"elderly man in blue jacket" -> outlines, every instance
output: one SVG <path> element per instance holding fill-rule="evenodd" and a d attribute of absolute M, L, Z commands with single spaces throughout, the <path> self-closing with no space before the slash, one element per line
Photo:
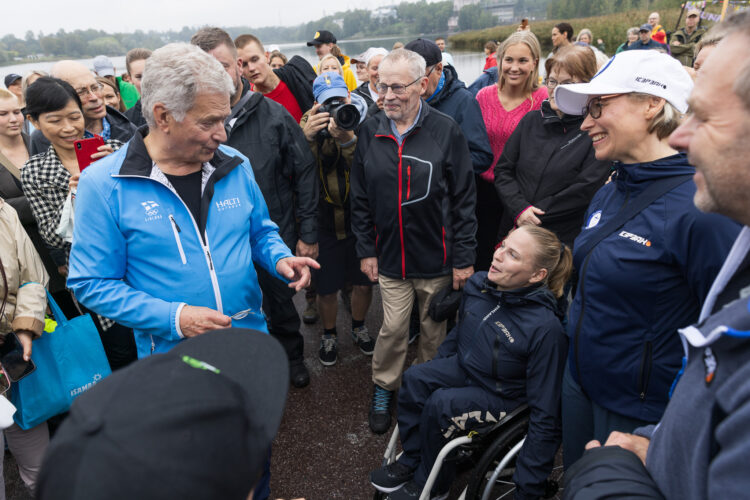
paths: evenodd
<path fill-rule="evenodd" d="M 168 350 L 184 338 L 231 326 L 268 331 L 261 307 L 262 298 L 253 261 L 281 280 L 291 280 L 290 286 L 298 290 L 309 284 L 309 266 L 318 266 L 311 258 L 292 256 L 271 219 L 248 160 L 231 147 L 220 146 L 226 139 L 224 121 L 230 113 L 230 98 L 235 86 L 218 61 L 195 46 L 172 43 L 154 52 L 147 61 L 142 83 L 143 92 L 142 109 L 149 128 L 140 130 L 121 150 L 83 172 L 76 199 L 76 221 L 68 284 L 80 302 L 94 311 L 134 329 L 139 358 Z"/>

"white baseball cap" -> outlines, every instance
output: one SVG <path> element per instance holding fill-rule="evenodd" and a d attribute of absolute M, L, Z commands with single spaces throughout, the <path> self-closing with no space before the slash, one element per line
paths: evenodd
<path fill-rule="evenodd" d="M 590 97 L 610 94 L 643 93 L 663 98 L 672 105 L 681 113 L 685 113 L 688 108 L 687 100 L 693 88 L 693 80 L 678 60 L 654 50 L 633 50 L 619 53 L 612 57 L 589 83 L 569 84 L 556 86 L 554 97 L 558 108 L 564 113 L 570 115 L 581 115 Z"/>

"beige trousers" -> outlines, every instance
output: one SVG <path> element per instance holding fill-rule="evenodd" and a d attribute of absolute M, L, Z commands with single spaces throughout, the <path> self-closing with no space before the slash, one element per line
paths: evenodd
<path fill-rule="evenodd" d="M 33 494 L 36 486 L 37 479 L 45 452 L 49 442 L 49 436 L 48 425 L 46 421 L 28 430 L 23 430 L 15 423 L 0 433 L 0 451 L 4 448 L 3 433 L 8 442 L 8 446 L 16 461 L 21 479 Z M 5 486 L 3 478 L 3 472 L 2 461 L 0 461 L 0 499 L 5 500 Z"/>
<path fill-rule="evenodd" d="M 393 391 L 400 387 L 408 345 L 409 321 L 414 299 L 414 292 L 416 292 L 420 308 L 419 314 L 421 327 L 416 363 L 422 363 L 433 358 L 446 335 L 446 322 L 436 323 L 429 316 L 427 312 L 433 296 L 452 282 L 452 275 L 428 279 L 395 279 L 380 275 L 378 279 L 381 293 L 384 314 L 382 327 L 377 338 L 372 361 L 373 375 L 373 382 L 382 388 Z"/>

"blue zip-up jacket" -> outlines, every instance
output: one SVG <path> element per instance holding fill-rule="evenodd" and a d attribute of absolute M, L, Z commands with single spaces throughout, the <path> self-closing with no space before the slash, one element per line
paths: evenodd
<path fill-rule="evenodd" d="M 229 315 L 251 308 L 252 312 L 240 320 L 233 320 L 233 326 L 268 332 L 261 308 L 262 299 L 253 260 L 281 279 L 274 269 L 278 260 L 291 256 L 272 221 L 247 159 L 231 147 L 221 146 L 210 162 L 203 167 L 203 194 L 200 221 L 196 221 L 162 172 L 154 166 L 143 141 L 148 129 L 144 127 L 119 151 L 101 160 L 82 173 L 76 199 L 76 221 L 69 265 L 68 285 L 82 304 L 101 315 L 134 329 L 139 358 L 168 350 L 183 338 L 178 323 L 179 313 L 184 305 L 208 307 Z"/>
<path fill-rule="evenodd" d="M 573 377 L 592 400 L 609 410 L 628 417 L 651 422 L 658 421 L 667 405 L 669 388 L 681 365 L 681 350 L 677 328 L 698 318 L 700 307 L 739 230 L 739 226 L 724 216 L 702 213 L 692 204 L 696 187 L 692 180 L 683 183 L 658 199 L 603 240 L 585 256 L 577 251 L 596 231 L 596 226 L 606 223 L 630 200 L 635 198 L 654 181 L 667 177 L 695 173 L 684 154 L 678 154 L 649 163 L 618 165 L 615 179 L 600 189 L 594 197 L 584 218 L 584 228 L 575 241 L 573 256 L 579 279 L 577 291 L 569 312 L 570 368 Z"/>
<path fill-rule="evenodd" d="M 560 408 L 561 386 L 567 348 L 567 341 L 561 324 L 556 300 L 546 286 L 534 286 L 511 291 L 500 291 L 487 278 L 487 272 L 477 272 L 466 282 L 459 312 L 459 322 L 442 343 L 438 352 L 439 357 L 457 356 L 459 364 L 476 383 L 488 391 L 501 397 L 508 412 L 526 402 L 530 410 L 530 420 L 527 438 L 518 458 L 514 480 L 523 491 L 517 493 L 517 498 L 539 498 L 543 492 L 543 483 L 551 471 L 561 440 L 561 423 Z"/>

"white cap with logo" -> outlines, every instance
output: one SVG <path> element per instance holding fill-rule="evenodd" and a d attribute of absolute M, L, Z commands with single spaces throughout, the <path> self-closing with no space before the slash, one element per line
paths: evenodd
<path fill-rule="evenodd" d="M 615 54 L 589 83 L 558 85 L 555 90 L 555 101 L 559 109 L 569 115 L 581 115 L 590 97 L 613 94 L 636 93 L 643 93 L 663 98 L 677 109 L 681 113 L 685 113 L 688 108 L 687 100 L 693 88 L 693 79 L 676 59 L 654 50 L 634 50 Z"/>

